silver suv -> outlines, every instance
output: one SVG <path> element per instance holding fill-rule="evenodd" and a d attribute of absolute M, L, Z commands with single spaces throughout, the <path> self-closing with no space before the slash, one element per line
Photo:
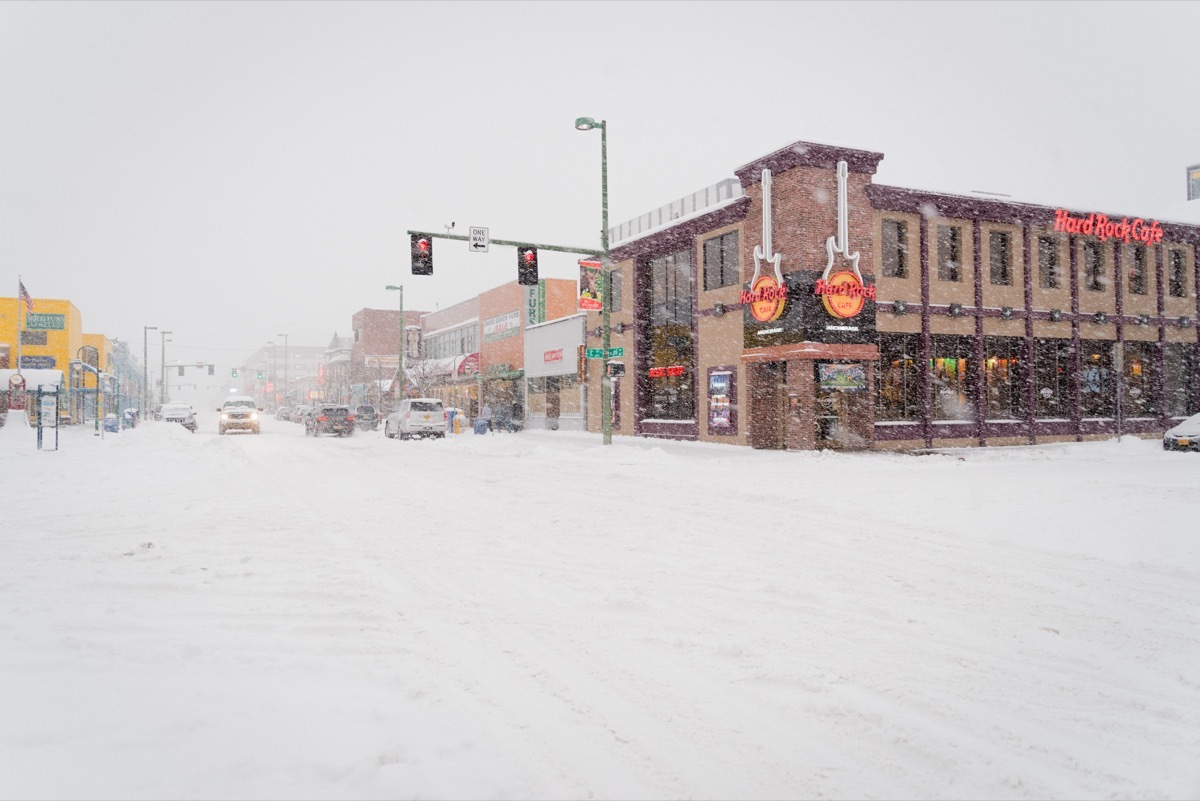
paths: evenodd
<path fill-rule="evenodd" d="M 257 406 L 253 397 L 235 395 L 227 397 L 217 411 L 220 412 L 219 427 L 219 434 L 223 435 L 229 430 L 237 430 L 250 431 L 255 434 L 260 434 L 260 419 L 259 412 L 264 411 Z"/>

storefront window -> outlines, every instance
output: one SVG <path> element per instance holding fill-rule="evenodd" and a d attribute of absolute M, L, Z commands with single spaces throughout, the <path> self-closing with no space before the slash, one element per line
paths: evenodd
<path fill-rule="evenodd" d="M 643 419 L 672 420 L 695 420 L 695 347 L 692 334 L 692 315 L 694 284 L 690 254 L 686 250 L 650 261 L 648 265 L 648 340 L 649 344 L 646 407 L 643 411 Z"/>
<path fill-rule="evenodd" d="M 1196 355 L 1195 346 L 1189 343 L 1166 343 L 1165 348 L 1166 387 L 1167 397 L 1167 414 L 1174 417 L 1187 416 L 1200 410 L 1200 397 L 1198 397 L 1195 375 L 1195 363 Z"/>
<path fill-rule="evenodd" d="M 1158 404 L 1157 379 L 1158 375 L 1157 354 L 1158 346 L 1157 342 L 1133 341 L 1126 341 L 1124 347 L 1125 396 L 1124 394 L 1122 417 L 1135 418 L 1156 417 Z"/>
<path fill-rule="evenodd" d="M 990 420 L 1010 420 L 1022 418 L 1025 405 L 1022 400 L 1022 389 L 1024 374 L 1024 340 L 1015 338 L 986 337 L 984 341 L 985 356 L 984 367 L 986 393 L 986 417 Z"/>
<path fill-rule="evenodd" d="M 1037 419 L 1069 419 L 1071 415 L 1071 407 L 1069 378 L 1071 373 L 1071 343 L 1066 340 L 1045 339 L 1035 341 L 1035 378 L 1036 390 L 1035 397 Z"/>
<path fill-rule="evenodd" d="M 970 366 L 972 351 L 972 341 L 969 337 L 933 336 L 931 365 L 933 404 L 933 419 L 938 420 L 970 420 L 974 418 L 974 407 L 971 390 L 974 380 Z"/>
<path fill-rule="evenodd" d="M 876 419 L 882 421 L 919 420 L 921 412 L 920 403 L 920 382 L 917 355 L 917 336 L 910 334 L 880 334 L 879 339 L 880 358 L 876 367 Z"/>
<path fill-rule="evenodd" d="M 1114 343 L 1110 341 L 1084 340 L 1081 344 L 1082 367 L 1080 381 L 1082 415 L 1086 418 L 1111 418 L 1115 416 L 1115 384 L 1113 370 L 1113 353 Z"/>

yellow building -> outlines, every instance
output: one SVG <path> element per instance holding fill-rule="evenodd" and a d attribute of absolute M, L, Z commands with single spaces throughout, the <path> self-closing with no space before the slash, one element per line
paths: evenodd
<path fill-rule="evenodd" d="M 33 299 L 33 312 L 27 313 L 25 308 L 19 307 L 17 297 L 0 298 L 0 369 L 17 368 L 18 336 L 18 319 L 23 325 L 24 332 L 20 344 L 21 368 L 57 369 L 69 373 L 71 361 L 79 359 L 79 351 L 85 345 L 80 312 L 70 301 L 53 299 Z"/>

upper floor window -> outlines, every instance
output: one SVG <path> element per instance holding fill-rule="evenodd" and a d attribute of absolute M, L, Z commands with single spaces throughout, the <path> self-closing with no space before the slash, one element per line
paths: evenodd
<path fill-rule="evenodd" d="M 1012 285 L 1012 268 L 1011 237 L 1008 232 L 998 231 L 991 231 L 989 235 L 989 248 L 990 282 L 997 285 Z"/>
<path fill-rule="evenodd" d="M 734 231 L 704 241 L 703 249 L 704 271 L 704 290 L 710 290 L 738 284 L 740 280 L 738 232 Z"/>
<path fill-rule="evenodd" d="M 649 263 L 650 273 L 650 320 L 652 325 L 678 324 L 690 329 L 692 324 L 692 311 L 693 289 L 691 261 L 689 252 L 682 251 L 677 253 L 655 259 Z"/>
<path fill-rule="evenodd" d="M 1058 241 L 1052 236 L 1040 236 L 1038 240 L 1038 254 L 1039 284 L 1041 288 L 1055 289 L 1060 286 Z"/>
<path fill-rule="evenodd" d="M 1129 291 L 1133 294 L 1147 294 L 1147 252 L 1145 247 L 1140 245 L 1132 247 L 1131 254 L 1131 261 L 1129 271 Z"/>
<path fill-rule="evenodd" d="M 1082 247 L 1084 284 L 1087 289 L 1093 291 L 1104 291 L 1103 263 L 1101 247 L 1098 242 L 1089 241 L 1084 243 Z"/>
<path fill-rule="evenodd" d="M 962 230 L 960 226 L 948 225 L 937 225 L 938 261 L 938 276 L 940 280 L 957 282 L 962 280 L 962 269 L 961 246 Z"/>
<path fill-rule="evenodd" d="M 885 219 L 882 222 L 882 261 L 883 275 L 889 277 L 904 278 L 908 275 L 907 262 L 907 227 L 905 221 Z"/>
<path fill-rule="evenodd" d="M 1171 297 L 1186 297 L 1186 278 L 1184 253 L 1179 250 L 1168 250 L 1168 289 Z"/>

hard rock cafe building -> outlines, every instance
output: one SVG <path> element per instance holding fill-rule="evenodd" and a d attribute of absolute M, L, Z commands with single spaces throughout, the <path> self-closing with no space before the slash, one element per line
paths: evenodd
<path fill-rule="evenodd" d="M 1200 408 L 1200 343 L 1197 330 L 1200 227 L 1090 209 L 1067 209 L 882 186 L 872 180 L 883 154 L 798 142 L 739 168 L 732 179 L 616 229 L 611 251 L 610 346 L 624 350 L 611 369 L 613 431 L 618 434 L 730 443 L 768 449 L 893 449 L 1079 441 L 1122 433 L 1152 436 Z M 588 429 L 600 430 L 601 361 L 588 360 Z M 587 347 L 601 346 L 601 316 L 591 311 L 587 321 Z"/>

